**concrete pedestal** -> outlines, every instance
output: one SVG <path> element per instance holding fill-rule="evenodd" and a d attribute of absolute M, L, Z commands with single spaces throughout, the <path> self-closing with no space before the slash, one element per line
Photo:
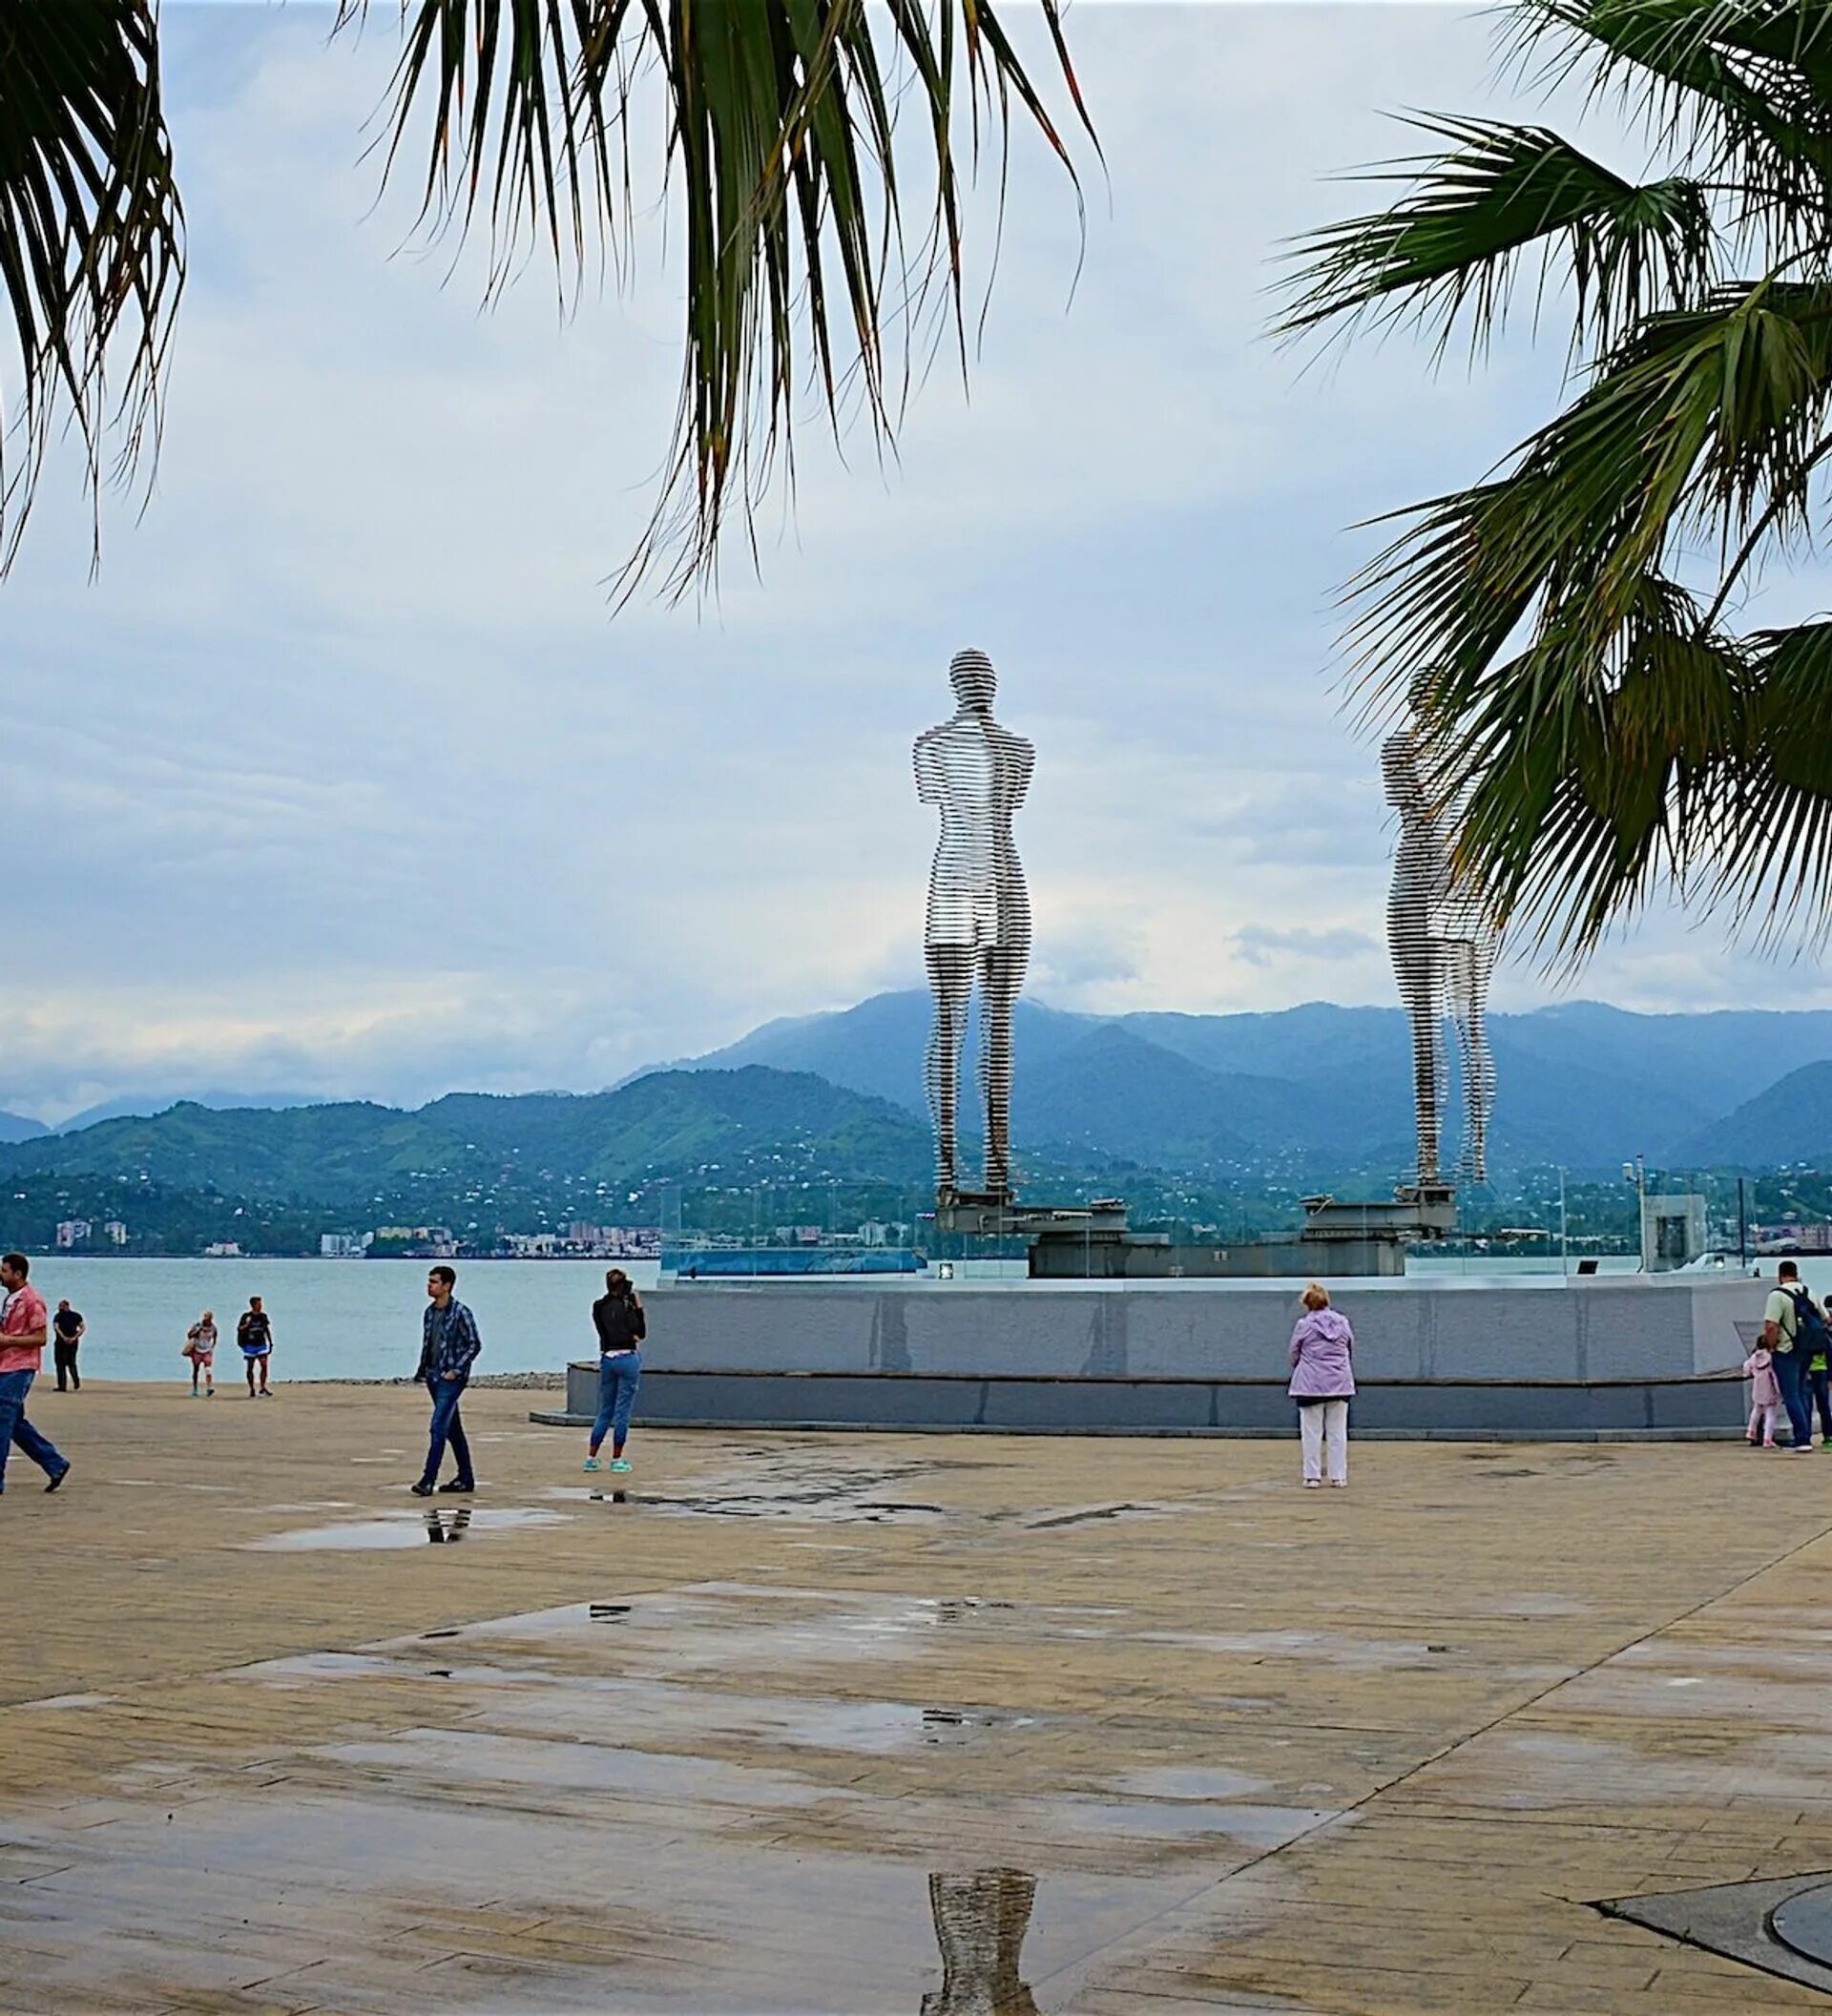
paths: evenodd
<path fill-rule="evenodd" d="M 1289 1434 L 1285 1353 L 1300 1283 L 1185 1281 L 1144 1284 L 741 1283 L 664 1286 L 652 1294 L 639 1416 L 646 1423 L 1077 1433 Z M 1355 1433 L 1539 1439 L 1704 1435 L 1741 1432 L 1743 1325 L 1759 1321 L 1765 1284 L 1742 1278 L 1670 1276 L 1366 1281 L 1336 1298 L 1357 1332 Z M 584 1424 L 595 1410 L 596 1366 L 570 1366 L 567 1412 L 533 1418 Z"/>

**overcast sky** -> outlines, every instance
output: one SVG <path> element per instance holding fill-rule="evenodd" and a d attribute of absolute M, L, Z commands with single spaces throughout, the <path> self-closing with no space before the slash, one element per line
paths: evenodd
<path fill-rule="evenodd" d="M 947 710 L 947 659 L 969 642 L 993 655 L 1003 717 L 1038 745 L 1036 783 L 1019 831 L 1037 912 L 1032 993 L 1061 1007 L 1217 1010 L 1391 998 L 1381 934 L 1390 841 L 1372 750 L 1341 715 L 1334 591 L 1369 547 L 1353 522 L 1473 476 L 1551 408 L 1558 345 L 1508 344 L 1484 372 L 1433 375 L 1405 343 L 1355 352 L 1320 372 L 1262 339 L 1278 242 L 1357 200 L 1327 176 L 1406 148 L 1383 108 L 1499 109 L 1489 21 L 1448 7 L 1075 6 L 1070 31 L 1111 174 L 1091 167 L 1084 264 L 1069 190 L 1021 134 L 999 272 L 969 399 L 945 367 L 919 393 L 888 470 L 857 439 L 846 468 L 810 426 L 792 527 L 770 520 L 758 580 L 735 551 L 716 605 L 608 611 L 604 582 L 644 523 L 677 387 L 678 273 L 650 245 L 632 294 L 592 301 L 563 326 L 540 269 L 483 313 L 478 266 L 404 253 L 411 206 L 376 200 L 364 137 L 394 52 L 392 9 L 376 7 L 365 40 L 325 47 L 326 9 L 167 4 L 168 100 L 188 206 L 190 263 L 158 486 L 144 519 L 109 509 L 100 578 L 90 581 L 87 511 L 71 483 L 52 488 L 1 599 L 9 650 L 10 956 L 0 982 L 0 1104 L 51 1118 L 116 1093 L 214 1085 L 416 1101 L 449 1088 L 593 1087 L 791 1014 L 917 981 L 929 823 L 909 784 L 909 740 Z M 1581 991 L 1644 1008 L 1832 1001 L 1822 973 L 1726 955 L 1720 931 L 1663 916 L 1598 960 Z M 1542 977 L 1516 967 L 1497 987 L 1504 1007 L 1553 998 Z M 983 280 L 992 240 L 981 204 L 968 258 Z"/>

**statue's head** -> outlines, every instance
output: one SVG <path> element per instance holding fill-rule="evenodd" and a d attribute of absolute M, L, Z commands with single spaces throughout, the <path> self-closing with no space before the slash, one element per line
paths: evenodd
<path fill-rule="evenodd" d="M 989 713 L 996 694 L 996 675 L 989 658 L 983 651 L 968 648 L 956 654 L 950 663 L 949 677 L 961 706 L 976 711 Z"/>
<path fill-rule="evenodd" d="M 1385 800 L 1397 808 L 1405 809 L 1417 803 L 1421 794 L 1416 738 L 1408 731 L 1402 731 L 1387 738 L 1382 745 L 1381 756 Z"/>

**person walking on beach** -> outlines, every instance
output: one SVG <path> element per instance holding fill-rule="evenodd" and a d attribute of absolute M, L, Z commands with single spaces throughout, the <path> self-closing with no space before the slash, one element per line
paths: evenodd
<path fill-rule="evenodd" d="M 1353 1332 L 1346 1319 L 1331 1307 L 1326 1289 L 1313 1281 L 1302 1293 L 1303 1315 L 1297 1321 L 1290 1340 L 1289 1361 L 1293 1371 L 1288 1391 L 1300 1409 L 1303 1485 L 1307 1488 L 1320 1488 L 1323 1481 L 1325 1450 L 1329 1485 L 1346 1487 L 1348 1402 L 1356 1391 L 1352 1369 Z"/>
<path fill-rule="evenodd" d="M 47 1492 L 57 1491 L 73 1467 L 67 1458 L 27 1420 L 25 1410 L 26 1400 L 40 1366 L 48 1331 L 47 1310 L 42 1297 L 29 1285 L 29 1259 L 16 1252 L 0 1257 L 0 1290 L 5 1292 L 0 1305 L 0 1492 L 4 1492 L 7 1458 L 10 1447 L 16 1446 L 47 1472 Z"/>
<path fill-rule="evenodd" d="M 250 1398 L 272 1397 L 269 1387 L 269 1367 L 273 1342 L 271 1319 L 264 1310 L 261 1297 L 253 1296 L 249 1307 L 239 1320 L 237 1340 L 243 1356 Z"/>
<path fill-rule="evenodd" d="M 218 1332 L 212 1310 L 205 1310 L 198 1322 L 189 1327 L 184 1354 L 190 1361 L 192 1368 L 191 1397 L 198 1397 L 199 1374 L 202 1376 L 205 1398 L 214 1398 L 214 1353 L 218 1341 Z"/>
<path fill-rule="evenodd" d="M 83 1316 L 72 1309 L 67 1299 L 60 1300 L 52 1320 L 52 1345 L 57 1390 L 61 1393 L 67 1390 L 66 1382 L 68 1377 L 70 1390 L 80 1391 L 81 1382 L 77 1367 L 77 1346 L 86 1327 Z"/>
<path fill-rule="evenodd" d="M 1773 1356 L 1766 1347 L 1759 1343 L 1742 1363 L 1742 1372 L 1752 1381 L 1752 1407 L 1746 1437 L 1751 1446 L 1777 1448 L 1775 1430 L 1783 1411 L 1780 1385 L 1773 1368 Z"/>
<path fill-rule="evenodd" d="M 599 1403 L 584 1470 L 597 1471 L 599 1451 L 608 1430 L 612 1435 L 611 1471 L 627 1472 L 631 1467 L 623 1454 L 642 1368 L 640 1345 L 646 1335 L 646 1315 L 633 1284 L 624 1270 L 613 1268 L 606 1275 L 607 1294 L 593 1303 L 592 1312 L 600 1350 Z"/>
<path fill-rule="evenodd" d="M 454 1297 L 456 1271 L 443 1262 L 430 1270 L 427 1281 L 428 1304 L 423 1321 L 423 1344 L 415 1380 L 427 1385 L 432 1401 L 428 1453 L 421 1478 L 410 1488 L 414 1495 L 424 1497 L 435 1491 L 468 1493 L 475 1489 L 474 1471 L 460 1414 L 461 1399 L 482 1344 L 471 1311 Z M 448 1442 L 458 1473 L 442 1486 L 436 1480 Z"/>
<path fill-rule="evenodd" d="M 1778 1283 L 1766 1299 L 1761 1343 L 1773 1356 L 1774 1368 L 1792 1432 L 1791 1447 L 1797 1453 L 1812 1449 L 1812 1426 L 1808 1404 L 1807 1362 L 1827 1344 L 1827 1324 L 1818 1305 L 1800 1281 L 1798 1265 L 1793 1259 L 1782 1259 L 1778 1270 Z"/>

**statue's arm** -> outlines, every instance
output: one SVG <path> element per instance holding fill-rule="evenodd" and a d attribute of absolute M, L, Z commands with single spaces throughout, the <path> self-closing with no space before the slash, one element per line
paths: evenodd
<path fill-rule="evenodd" d="M 1022 737 L 1010 738 L 1012 762 L 1011 782 L 1011 806 L 1014 811 L 1023 804 L 1034 772 L 1035 759 L 1034 746 Z"/>
<path fill-rule="evenodd" d="M 913 764 L 917 794 L 920 801 L 926 804 L 940 803 L 943 799 L 943 775 L 935 745 L 936 730 L 930 729 L 918 738 L 913 747 Z"/>

